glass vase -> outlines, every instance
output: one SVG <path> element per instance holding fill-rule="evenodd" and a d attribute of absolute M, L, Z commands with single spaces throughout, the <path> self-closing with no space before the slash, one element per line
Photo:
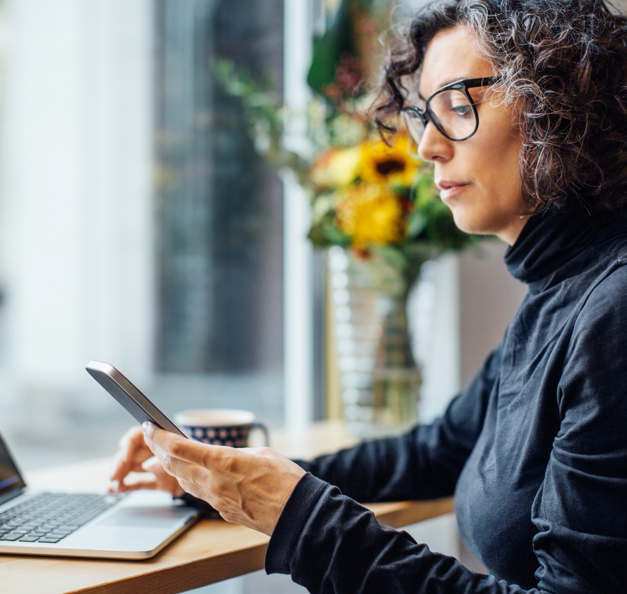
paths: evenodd
<path fill-rule="evenodd" d="M 329 253 L 329 264 L 335 320 L 335 329 L 343 413 L 349 432 L 358 436 L 374 436 L 400 431 L 417 422 L 421 380 L 420 367 L 412 352 L 412 344 L 407 317 L 407 299 L 418 272 L 409 278 L 375 261 L 362 261 L 341 248 L 332 248 Z"/>

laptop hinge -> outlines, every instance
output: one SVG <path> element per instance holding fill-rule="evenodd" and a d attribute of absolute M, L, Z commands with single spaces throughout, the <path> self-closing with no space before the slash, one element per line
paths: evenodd
<path fill-rule="evenodd" d="M 25 489 L 24 487 L 19 487 L 19 488 L 12 490 L 4 495 L 0 495 L 0 506 L 7 502 L 24 493 Z"/>

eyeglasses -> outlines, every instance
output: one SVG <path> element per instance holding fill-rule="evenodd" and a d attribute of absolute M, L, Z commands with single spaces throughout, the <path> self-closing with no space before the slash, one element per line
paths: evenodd
<path fill-rule="evenodd" d="M 448 139 L 454 141 L 463 141 L 474 135 L 478 128 L 479 122 L 477 109 L 467 89 L 492 85 L 500 81 L 500 77 L 484 77 L 453 82 L 437 90 L 426 100 L 424 110 L 416 106 L 407 106 L 401 109 L 402 117 L 410 135 L 417 147 L 420 143 L 426 126 L 429 121 Z"/>

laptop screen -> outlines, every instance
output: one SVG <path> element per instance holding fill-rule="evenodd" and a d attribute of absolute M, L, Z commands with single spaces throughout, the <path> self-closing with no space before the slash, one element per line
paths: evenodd
<path fill-rule="evenodd" d="M 25 487 L 25 484 L 21 476 L 12 459 L 7 447 L 0 435 L 0 498 L 7 493 L 18 488 Z"/>

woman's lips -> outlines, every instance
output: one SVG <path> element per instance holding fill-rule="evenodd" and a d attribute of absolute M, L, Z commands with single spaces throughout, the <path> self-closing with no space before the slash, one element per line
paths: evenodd
<path fill-rule="evenodd" d="M 464 190 L 469 184 L 463 182 L 443 181 L 439 181 L 435 183 L 440 190 L 440 196 L 443 201 L 445 201 L 455 196 Z"/>

